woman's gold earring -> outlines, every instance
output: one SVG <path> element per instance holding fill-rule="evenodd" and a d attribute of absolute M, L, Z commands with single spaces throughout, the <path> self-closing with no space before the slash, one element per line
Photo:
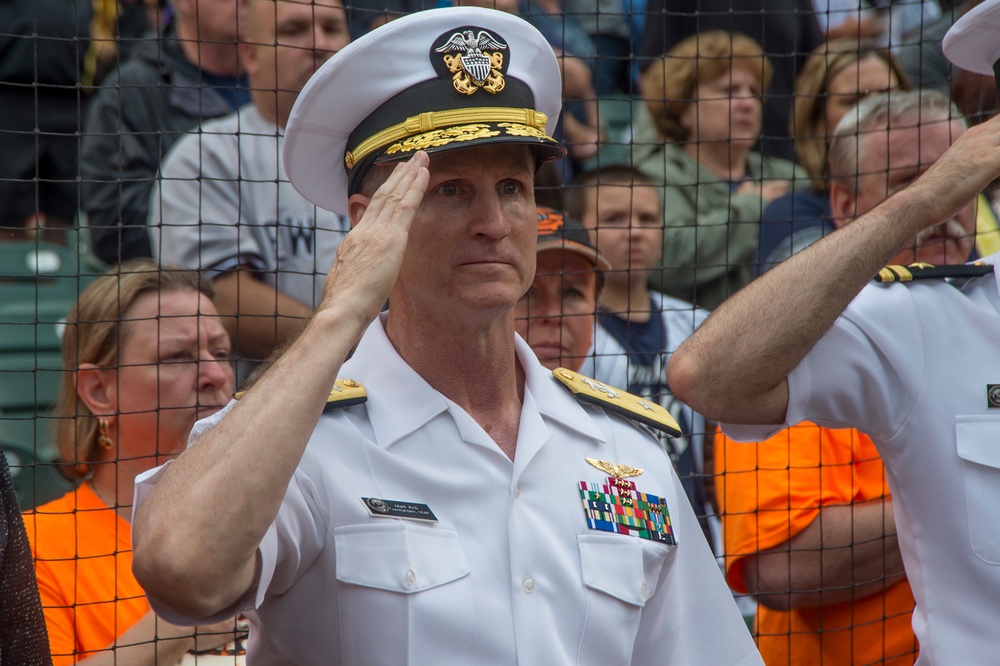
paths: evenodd
<path fill-rule="evenodd" d="M 104 418 L 98 418 L 98 442 L 101 447 L 108 450 L 113 449 L 114 443 L 110 435 L 110 429 L 108 420 Z"/>

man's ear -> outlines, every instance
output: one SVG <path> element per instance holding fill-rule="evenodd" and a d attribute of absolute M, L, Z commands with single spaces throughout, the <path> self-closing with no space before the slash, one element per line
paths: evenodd
<path fill-rule="evenodd" d="M 75 382 L 77 394 L 81 400 L 94 415 L 114 415 L 118 412 L 117 388 L 117 371 L 112 368 L 99 368 L 92 364 L 81 364 L 75 375 Z"/>
<path fill-rule="evenodd" d="M 256 53 L 253 46 L 245 41 L 241 41 L 238 45 L 239 62 L 241 67 L 248 76 L 253 77 L 258 70 L 256 57 Z"/>
<path fill-rule="evenodd" d="M 834 182 L 831 186 L 829 195 L 834 226 L 838 229 L 854 220 L 856 216 L 856 199 L 853 193 L 848 188 L 841 184 Z"/>
<path fill-rule="evenodd" d="M 354 194 L 349 199 L 349 203 L 348 210 L 352 229 L 360 222 L 371 201 L 371 197 L 360 194 Z"/>

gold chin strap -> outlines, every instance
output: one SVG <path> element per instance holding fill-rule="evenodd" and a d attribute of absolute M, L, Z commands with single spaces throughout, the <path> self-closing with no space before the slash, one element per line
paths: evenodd
<path fill-rule="evenodd" d="M 544 132 L 548 119 L 546 114 L 531 109 L 503 107 L 484 107 L 480 108 L 467 108 L 423 113 L 408 118 L 403 122 L 385 129 L 366 139 L 345 154 L 345 166 L 351 170 L 359 161 L 382 146 L 400 141 L 414 135 L 456 125 L 475 123 L 515 123 L 525 125 Z"/>

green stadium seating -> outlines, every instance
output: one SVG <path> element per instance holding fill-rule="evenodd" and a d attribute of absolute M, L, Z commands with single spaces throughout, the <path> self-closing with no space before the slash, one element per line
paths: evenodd
<path fill-rule="evenodd" d="M 59 497 L 72 489 L 73 484 L 61 476 L 57 465 L 49 461 L 42 461 L 35 454 L 34 448 L 24 443 L 11 438 L 0 437 L 0 444 L 7 459 L 20 508 L 24 511 L 34 508 Z"/>
<path fill-rule="evenodd" d="M 48 420 L 43 418 L 49 414 L 55 402 L 61 377 L 61 326 L 78 295 L 101 269 L 76 243 L 66 246 L 42 242 L 0 242 L 0 436 L 7 435 L 41 452 L 41 459 L 49 459 L 54 452 Z"/>

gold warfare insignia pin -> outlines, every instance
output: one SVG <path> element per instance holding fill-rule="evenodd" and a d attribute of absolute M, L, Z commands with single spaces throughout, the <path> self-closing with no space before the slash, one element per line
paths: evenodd
<path fill-rule="evenodd" d="M 626 465 L 616 464 L 606 461 L 590 458 L 585 458 L 586 462 L 591 465 L 617 479 L 623 479 L 638 476 L 642 474 L 644 470 L 640 468 L 636 468 Z"/>
<path fill-rule="evenodd" d="M 505 66 L 505 51 L 508 47 L 501 39 L 485 30 L 471 26 L 459 29 L 448 36 L 442 45 L 434 49 L 434 53 L 443 54 L 442 61 L 452 78 L 452 83 L 456 91 L 462 94 L 471 95 L 481 88 L 492 94 L 499 93 L 505 86 L 504 74 Z M 448 33 L 444 34 L 434 43 L 439 43 Z"/>
<path fill-rule="evenodd" d="M 665 498 L 639 490 L 628 478 L 642 474 L 643 470 L 629 466 L 591 458 L 585 458 L 587 463 L 609 475 L 604 482 L 581 480 L 578 485 L 588 526 L 592 529 L 637 537 L 675 546 L 677 542 L 673 529 L 668 507 Z"/>

